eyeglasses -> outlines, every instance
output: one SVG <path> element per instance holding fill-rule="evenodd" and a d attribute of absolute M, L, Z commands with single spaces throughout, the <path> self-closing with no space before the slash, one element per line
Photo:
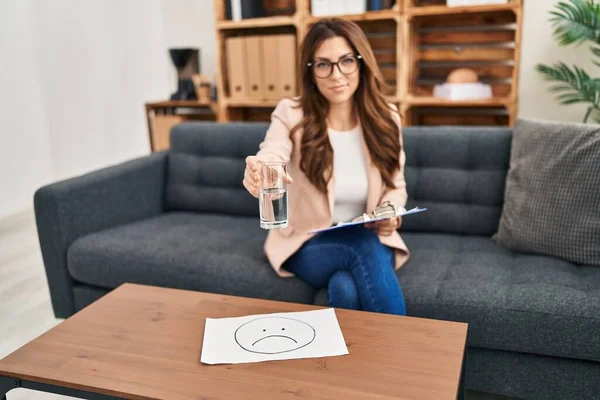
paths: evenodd
<path fill-rule="evenodd" d="M 359 68 L 359 60 L 363 58 L 359 55 L 345 55 L 338 62 L 333 62 L 326 60 L 319 60 L 307 63 L 307 65 L 312 71 L 317 78 L 328 78 L 333 72 L 334 66 L 337 66 L 339 70 L 342 74 L 347 75 L 354 73 Z"/>

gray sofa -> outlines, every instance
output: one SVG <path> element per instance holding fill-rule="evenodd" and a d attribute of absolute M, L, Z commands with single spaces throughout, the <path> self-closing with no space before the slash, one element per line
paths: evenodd
<path fill-rule="evenodd" d="M 552 257 L 513 253 L 495 245 L 491 238 L 497 228 L 502 209 L 505 183 L 511 146 L 511 130 L 500 128 L 405 128 L 406 176 L 410 206 L 428 207 L 428 212 L 404 218 L 401 234 L 413 254 L 409 262 L 397 273 L 405 294 L 409 316 L 469 322 L 466 387 L 470 389 L 523 398 L 558 399 L 592 398 L 600 396 L 600 303 L 595 301 L 600 283 L 600 269 L 572 264 Z M 128 282 L 303 303 L 326 305 L 326 290 L 316 292 L 297 278 L 279 279 L 269 266 L 261 248 L 267 232 L 259 228 L 258 203 L 241 186 L 245 156 L 256 152 L 268 125 L 263 123 L 218 124 L 186 123 L 173 128 L 171 151 L 154 154 L 40 188 L 34 197 L 39 237 L 56 317 L 68 317 L 124 282 Z"/>

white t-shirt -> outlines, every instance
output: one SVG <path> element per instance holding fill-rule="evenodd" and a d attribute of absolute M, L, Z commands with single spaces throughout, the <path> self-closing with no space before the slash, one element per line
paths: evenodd
<path fill-rule="evenodd" d="M 350 221 L 356 217 L 361 215 L 365 212 L 368 188 L 368 182 L 365 159 L 362 144 L 362 130 L 359 124 L 358 126 L 349 131 L 336 131 L 328 128 L 330 142 L 332 146 L 334 154 L 335 194 L 335 199 L 333 217 L 333 223 Z"/>

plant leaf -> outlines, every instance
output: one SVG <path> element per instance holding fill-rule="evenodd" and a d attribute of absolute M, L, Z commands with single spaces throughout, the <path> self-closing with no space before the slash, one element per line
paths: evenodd
<path fill-rule="evenodd" d="M 589 49 L 591 49 L 593 55 L 597 56 L 595 57 L 600 57 L 600 47 L 593 47 L 593 46 Z M 595 65 L 596 65 L 600 67 L 600 62 L 594 61 L 593 61 Z"/>
<path fill-rule="evenodd" d="M 553 86 L 548 90 L 553 93 L 558 92 L 562 92 L 566 91 L 573 90 L 573 88 L 567 85 L 560 84 L 556 84 L 558 85 Z"/>
<path fill-rule="evenodd" d="M 579 0 L 570 0 L 570 3 L 564 2 L 559 2 L 555 11 L 549 12 L 552 16 L 551 21 L 554 28 L 554 34 L 560 45 L 579 44 L 589 40 L 600 44 L 600 4 L 595 4 L 591 1 Z"/>
<path fill-rule="evenodd" d="M 572 69 L 564 63 L 560 62 L 552 66 L 540 64 L 536 67 L 546 81 L 557 83 L 551 87 L 550 92 L 558 94 L 557 99 L 564 104 L 572 104 L 578 102 L 588 102 L 597 105 L 600 98 L 600 79 L 592 79 L 586 71 L 576 66 Z"/>
<path fill-rule="evenodd" d="M 584 99 L 579 98 L 577 97 L 573 97 L 575 98 L 571 98 L 559 99 L 559 102 L 563 105 L 569 105 L 579 103 L 589 103 Z"/>
<path fill-rule="evenodd" d="M 591 117 L 593 118 L 596 123 L 600 123 L 600 110 L 598 107 L 594 107 L 591 112 Z"/>

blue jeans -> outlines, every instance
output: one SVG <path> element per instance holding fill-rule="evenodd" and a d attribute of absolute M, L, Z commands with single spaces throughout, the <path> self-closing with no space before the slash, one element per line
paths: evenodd
<path fill-rule="evenodd" d="M 394 271 L 394 250 L 382 244 L 376 234 L 362 225 L 352 227 L 320 233 L 309 241 L 285 262 L 283 267 L 316 289 L 328 288 L 329 305 L 333 307 L 362 310 L 389 314 L 406 315 L 404 297 Z"/>

